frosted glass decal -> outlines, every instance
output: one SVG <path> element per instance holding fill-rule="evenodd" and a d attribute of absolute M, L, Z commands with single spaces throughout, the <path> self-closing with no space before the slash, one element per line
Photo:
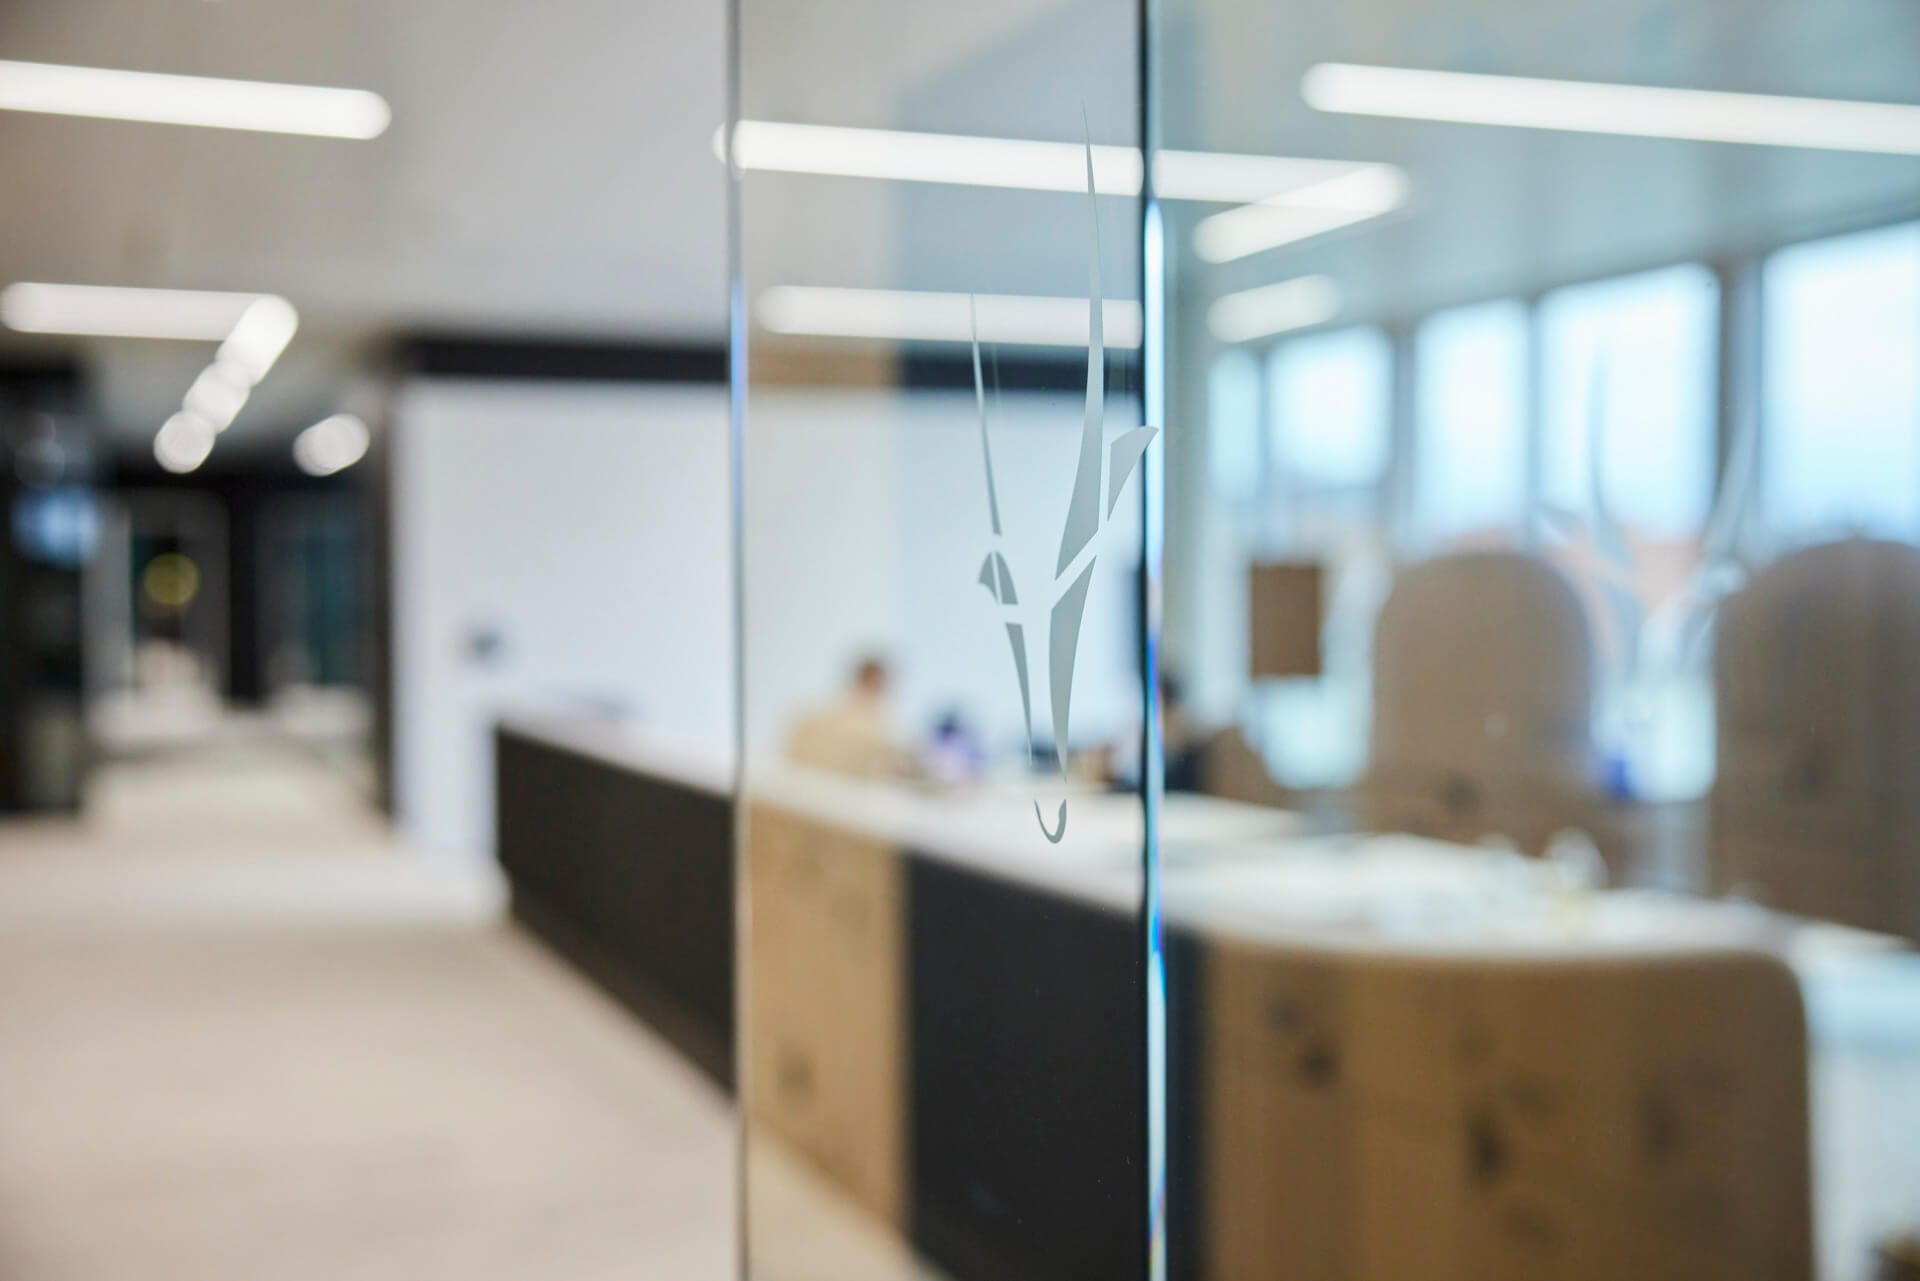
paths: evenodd
<path fill-rule="evenodd" d="M 1124 432 L 1103 449 L 1105 355 L 1103 325 L 1104 310 L 1091 141 L 1085 145 L 1086 191 L 1089 225 L 1089 342 L 1083 423 L 1074 482 L 1067 505 L 1046 622 L 1051 720 L 1056 764 L 1063 782 L 1067 773 L 1071 699 L 1084 608 L 1098 554 L 1098 538 L 1158 428 L 1143 425 Z M 998 543 L 1002 535 L 993 464 L 975 302 L 969 298 L 973 374 L 992 540 L 977 577 L 1002 613 L 1012 654 L 1031 761 L 1033 726 L 1025 623 L 1013 576 Z M 1047 841 L 1058 844 L 1065 836 L 1068 802 L 1059 800 L 1052 828 L 1038 800 L 1034 804 L 1036 818 Z"/>

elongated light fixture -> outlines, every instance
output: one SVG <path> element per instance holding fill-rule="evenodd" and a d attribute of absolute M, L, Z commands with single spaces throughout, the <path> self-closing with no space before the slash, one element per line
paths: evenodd
<path fill-rule="evenodd" d="M 192 472 L 210 455 L 215 437 L 232 423 L 247 402 L 252 390 L 276 363 L 298 329 L 298 312 L 278 295 L 20 282 L 0 290 L 0 323 L 22 332 L 85 336 L 220 342 L 214 360 L 199 374 L 185 395 L 183 407 L 156 432 L 153 452 L 162 466 L 177 473 Z"/>
<path fill-rule="evenodd" d="M 1341 300 L 1337 286 L 1328 277 L 1312 274 L 1219 297 L 1208 308 L 1209 331 L 1222 342 L 1235 343 L 1248 341 L 1322 323 L 1338 313 Z"/>
<path fill-rule="evenodd" d="M 1070 193 L 1086 191 L 1086 148 L 1077 143 L 746 120 L 735 126 L 735 162 L 743 170 Z M 1165 199 L 1234 204 L 1285 197 L 1288 193 L 1357 172 L 1387 170 L 1404 178 L 1394 166 L 1365 162 L 1244 154 L 1163 150 L 1155 156 L 1155 193 Z M 1141 192 L 1143 165 L 1137 148 L 1104 144 L 1091 147 L 1096 192 L 1107 195 L 1136 196 Z M 725 159 L 724 127 L 714 138 L 716 154 Z"/>
<path fill-rule="evenodd" d="M 1324 112 L 1588 133 L 1920 156 L 1920 105 L 1813 98 L 1520 77 L 1324 62 L 1307 70 L 1300 87 L 1307 104 Z"/>
<path fill-rule="evenodd" d="M 47 114 L 360 140 L 374 139 L 386 131 L 392 111 L 381 95 L 365 90 L 0 60 L 0 109 Z"/>
<path fill-rule="evenodd" d="M 1203 218 L 1193 231 L 1195 253 L 1207 262 L 1226 262 L 1290 244 L 1383 215 L 1399 207 L 1406 201 L 1407 183 L 1403 172 L 1392 166 L 1379 165 L 1355 170 L 1295 191 L 1284 198 L 1247 204 Z"/>
<path fill-rule="evenodd" d="M 22 282 L 0 289 L 0 321 L 15 330 L 30 333 L 204 341 L 224 340 L 260 294 Z"/>
<path fill-rule="evenodd" d="M 187 474 L 197 469 L 210 455 L 217 433 L 216 429 L 191 412 L 183 410 L 170 417 L 156 433 L 153 449 L 156 460 L 165 470 L 177 474 Z"/>
<path fill-rule="evenodd" d="M 342 413 L 332 415 L 304 429 L 294 440 L 292 450 L 295 463 L 306 474 L 317 476 L 332 475 L 358 462 L 367 454 L 372 436 L 365 422 L 354 415 Z"/>
<path fill-rule="evenodd" d="M 970 343 L 969 294 L 953 293 L 777 285 L 758 295 L 755 313 L 762 327 L 774 333 L 902 341 Z M 984 342 L 1018 345 L 1085 347 L 1089 338 L 1089 306 L 1085 298 L 1006 295 L 976 295 L 979 337 Z M 1141 312 L 1137 301 L 1107 301 L 1102 309 L 1106 343 L 1117 348 L 1138 348 L 1141 338 Z"/>

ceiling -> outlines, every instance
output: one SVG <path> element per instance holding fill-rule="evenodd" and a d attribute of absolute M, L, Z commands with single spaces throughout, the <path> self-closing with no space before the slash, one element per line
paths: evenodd
<path fill-rule="evenodd" d="M 301 309 L 302 333 L 235 426 L 240 433 L 287 432 L 337 407 L 370 347 L 395 332 L 426 329 L 719 341 L 725 333 L 725 177 L 710 148 L 725 105 L 723 0 L 563 0 L 478 7 L 464 0 L 9 0 L 0 5 L 0 47 L 11 58 L 361 87 L 389 98 L 395 122 L 379 140 L 348 142 L 0 113 L 0 283 L 22 279 L 280 292 Z M 1324 59 L 1765 92 L 1914 101 L 1920 81 L 1920 9 L 1910 0 L 1767 0 L 1578 2 L 1378 0 L 1338 7 L 1256 0 L 1162 0 L 1159 101 L 1167 146 L 1398 162 L 1413 183 L 1406 210 L 1352 230 L 1210 269 L 1183 252 L 1200 206 L 1170 208 L 1179 290 L 1192 301 L 1313 271 L 1338 279 L 1354 316 L 1394 314 L 1661 261 L 1716 253 L 1920 206 L 1920 160 L 1327 116 L 1307 110 L 1297 90 L 1305 67 Z M 1107 0 L 739 0 L 744 114 L 800 122 L 1130 143 L 1137 127 L 1134 8 Z M 1062 294 L 1084 288 L 1086 226 L 1082 202 L 1046 194 L 757 174 L 747 180 L 748 281 Z M 108 423 L 130 441 L 149 437 L 211 354 L 208 344 L 87 343 Z M 1109 294 L 1129 292 L 1138 267 L 1133 200 L 1100 204 Z"/>
<path fill-rule="evenodd" d="M 720 1 L 551 0 L 477 8 L 466 0 L 10 0 L 0 7 L 0 46 L 7 58 L 375 89 L 392 103 L 394 123 L 383 137 L 365 143 L 0 112 L 0 278 L 282 293 L 301 310 L 302 333 L 236 424 L 236 431 L 287 430 L 329 410 L 367 345 L 399 329 L 443 329 L 718 340 L 724 333 L 724 175 L 710 148 L 724 109 L 724 26 Z M 210 343 L 87 342 L 109 425 L 128 436 L 150 434 L 211 355 Z M 9 349 L 48 346 L 7 334 Z"/>

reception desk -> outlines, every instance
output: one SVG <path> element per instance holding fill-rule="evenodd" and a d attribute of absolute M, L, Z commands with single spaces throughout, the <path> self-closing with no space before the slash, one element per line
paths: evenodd
<path fill-rule="evenodd" d="M 734 1072 L 734 894 L 731 766 L 720 756 L 632 738 L 616 726 L 593 721 L 523 718 L 503 722 L 495 733 L 496 855 L 510 886 L 510 904 L 516 919 L 588 973 L 660 1032 L 716 1082 L 730 1089 Z"/>
<path fill-rule="evenodd" d="M 1806 1029 L 1795 968 L 1883 943 L 1730 905 L 1650 893 L 1579 891 L 1546 865 L 1416 837 L 1312 837 L 1286 812 L 1176 795 L 1162 816 L 1170 1099 L 1170 1274 L 1177 1278 L 1467 1281 L 1500 1276 L 1804 1281 L 1814 1273 Z M 1144 1277 L 1145 960 L 1139 803 L 1129 796 L 1076 796 L 1066 843 L 1040 841 L 1024 793 L 943 793 L 772 766 L 750 773 L 744 865 L 754 893 L 742 984 L 746 1110 L 755 1140 L 775 1144 L 863 1216 L 951 1278 L 1099 1281 Z M 697 1010 L 711 1040 L 724 1039 L 718 978 L 732 949 L 730 824 L 720 774 L 664 753 L 522 726 L 502 729 L 502 856 L 527 919 L 599 935 L 587 950 L 622 957 L 628 983 L 675 1019 Z M 575 786 L 538 773 L 544 753 L 626 795 L 562 815 Z M 559 887 L 574 866 L 597 869 L 579 897 Z M 507 821 L 512 804 L 557 826 Z M 605 841 L 604 857 L 560 848 Z"/>

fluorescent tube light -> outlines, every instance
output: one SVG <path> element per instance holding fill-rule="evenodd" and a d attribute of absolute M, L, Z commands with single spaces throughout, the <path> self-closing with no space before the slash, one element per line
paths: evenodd
<path fill-rule="evenodd" d="M 1589 133 L 1920 156 L 1920 105 L 1795 97 L 1530 78 L 1323 62 L 1308 69 L 1300 86 L 1306 103 L 1325 112 Z"/>
<path fill-rule="evenodd" d="M 164 469 L 175 474 L 191 473 L 206 461 L 213 447 L 216 429 L 191 412 L 182 411 L 169 418 L 156 434 L 153 447 L 155 458 Z"/>
<path fill-rule="evenodd" d="M 216 362 L 238 371 L 253 384 L 257 384 L 278 359 L 298 329 L 298 314 L 287 300 L 273 295 L 255 296 L 236 322 L 218 350 Z"/>
<path fill-rule="evenodd" d="M 762 327 L 774 333 L 890 340 L 967 343 L 972 340 L 968 294 L 796 286 L 767 288 L 757 299 L 756 314 Z M 984 342 L 1020 345 L 1084 347 L 1089 341 L 1089 305 L 1084 298 L 1035 296 L 977 295 L 979 338 Z M 1107 301 L 1102 311 L 1105 342 L 1113 348 L 1134 348 L 1140 345 L 1141 313 L 1136 301 Z"/>
<path fill-rule="evenodd" d="M 1086 151 L 1083 144 L 747 120 L 735 126 L 735 160 L 745 170 L 1072 193 L 1086 191 Z M 1209 152 L 1163 151 L 1156 156 L 1155 187 L 1163 199 L 1232 204 L 1271 199 L 1356 172 L 1386 170 L 1404 178 L 1393 166 L 1348 161 Z M 1102 144 L 1091 147 L 1096 192 L 1135 197 L 1141 192 L 1142 162 L 1137 148 Z M 724 159 L 724 126 L 714 137 L 715 153 Z"/>
<path fill-rule="evenodd" d="M 1203 260 L 1216 263 L 1234 260 L 1296 242 L 1388 213 L 1404 204 L 1408 188 L 1404 173 L 1393 166 L 1371 165 L 1300 189 L 1283 198 L 1244 205 L 1203 218 L 1194 229 L 1194 249 Z"/>
<path fill-rule="evenodd" d="M 0 320 L 14 330 L 34 333 L 206 341 L 224 340 L 259 295 L 208 291 L 149 289 L 21 282 L 0 289 Z"/>
<path fill-rule="evenodd" d="M 391 111 L 383 97 L 363 90 L 0 60 L 0 109 L 61 115 L 363 140 L 379 137 L 390 124 Z"/>
<path fill-rule="evenodd" d="M 336 414 L 306 428 L 294 440 L 292 450 L 296 465 L 305 473 L 315 476 L 331 475 L 361 460 L 367 454 L 371 441 L 370 431 L 362 420 L 350 414 Z"/>
<path fill-rule="evenodd" d="M 247 402 L 252 384 L 229 366 L 218 361 L 202 370 L 184 397 L 184 408 L 219 432 L 227 429 Z"/>
<path fill-rule="evenodd" d="M 1222 342 L 1238 343 L 1322 323 L 1337 315 L 1341 298 L 1336 284 L 1324 275 L 1305 276 L 1216 298 L 1207 311 L 1210 332 Z"/>
<path fill-rule="evenodd" d="M 740 121 L 735 132 L 735 161 L 740 169 L 903 181 L 1063 192 L 1085 192 L 1087 155 L 1081 144 L 758 121 Z M 1096 191 L 1105 194 L 1138 194 L 1141 184 L 1141 163 L 1137 149 L 1098 144 L 1092 148 Z"/>
<path fill-rule="evenodd" d="M 1394 166 L 1372 163 L 1273 156 L 1163 150 L 1155 156 L 1155 191 L 1161 198 L 1187 201 L 1235 204 L 1266 200 L 1291 200 L 1314 186 L 1349 175 L 1382 170 L 1400 173 Z"/>

